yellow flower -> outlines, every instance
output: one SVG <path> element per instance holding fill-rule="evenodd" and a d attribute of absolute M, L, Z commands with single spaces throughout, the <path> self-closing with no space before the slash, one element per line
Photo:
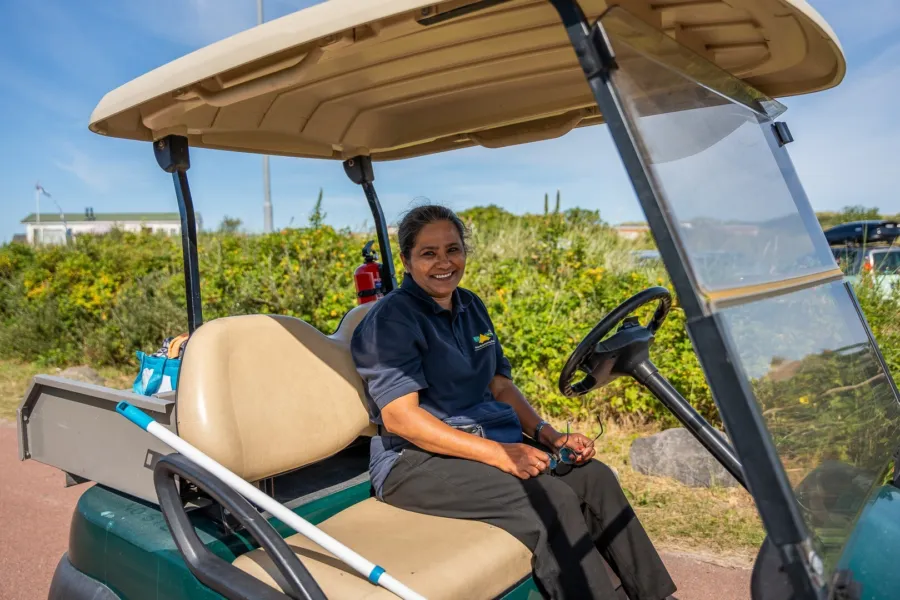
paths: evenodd
<path fill-rule="evenodd" d="M 44 282 L 39 285 L 31 289 L 27 293 L 27 298 L 34 298 L 43 295 L 47 288 L 46 282 Z"/>
<path fill-rule="evenodd" d="M 800 404 L 806 405 L 809 404 L 809 398 L 806 396 L 801 396 L 799 399 Z"/>
<path fill-rule="evenodd" d="M 335 317 L 337 316 L 337 312 L 336 310 L 332 310 L 330 314 L 331 317 Z"/>

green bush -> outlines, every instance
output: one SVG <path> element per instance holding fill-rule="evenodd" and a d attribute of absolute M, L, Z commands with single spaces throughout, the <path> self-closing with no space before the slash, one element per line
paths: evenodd
<path fill-rule="evenodd" d="M 671 287 L 663 269 L 636 265 L 631 251 L 648 245 L 646 241 L 628 242 L 616 235 L 595 211 L 576 210 L 518 217 L 491 205 L 460 213 L 472 230 L 472 248 L 463 285 L 478 293 L 488 306 L 502 344 L 513 365 L 517 384 L 547 415 L 577 418 L 593 413 L 636 420 L 671 419 L 651 395 L 632 382 L 621 379 L 583 398 L 566 400 L 558 391 L 557 378 L 567 356 L 603 315 L 633 294 L 652 285 Z M 79 237 L 73 246 L 33 248 L 16 243 L 0 247 L 0 356 L 60 365 L 88 361 L 98 365 L 135 365 L 134 350 L 154 351 L 165 337 L 187 331 L 180 239 L 159 234 L 113 232 L 108 235 Z M 274 313 L 300 317 L 325 333 L 333 332 L 343 315 L 356 304 L 352 275 L 367 237 L 318 225 L 263 235 L 245 235 L 233 227 L 198 237 L 204 320 L 235 314 Z M 651 351 L 654 363 L 701 414 L 717 422 L 716 409 L 686 331 L 683 313 L 676 304 Z M 900 328 L 895 323 L 898 305 L 861 284 L 858 294 L 873 330 L 894 373 L 900 368 Z M 395 268 L 400 276 L 403 269 L 394 245 Z"/>

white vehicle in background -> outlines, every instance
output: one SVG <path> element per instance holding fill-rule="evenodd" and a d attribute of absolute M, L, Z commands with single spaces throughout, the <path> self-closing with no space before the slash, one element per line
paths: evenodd
<path fill-rule="evenodd" d="M 859 249 L 841 249 L 857 256 L 854 262 L 856 266 L 852 272 L 848 272 L 848 278 L 855 286 L 867 280 L 869 280 L 886 295 L 896 294 L 900 289 L 900 246 L 876 246 Z M 837 257 L 839 262 L 843 267 L 842 259 Z"/>
<path fill-rule="evenodd" d="M 900 287 L 900 246 L 897 242 L 900 237 L 900 225 L 891 221 L 865 221 L 838 225 L 829 229 L 824 232 L 832 248 L 833 255 L 849 281 L 856 285 L 868 280 L 886 295 L 896 293 Z"/>

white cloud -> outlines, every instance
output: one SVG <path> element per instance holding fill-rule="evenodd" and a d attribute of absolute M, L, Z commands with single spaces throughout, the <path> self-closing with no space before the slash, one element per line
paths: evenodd
<path fill-rule="evenodd" d="M 89 109 L 86 104 L 68 90 L 42 77 L 36 76 L 5 60 L 0 59 L 0 71 L 3 75 L 0 79 L 0 89 L 4 89 L 23 101 L 22 106 L 38 106 L 65 120 L 66 124 L 75 126 L 83 127 L 85 115 Z"/>
<path fill-rule="evenodd" d="M 127 20 L 162 38 L 192 48 L 199 48 L 215 42 L 257 25 L 257 3 L 252 0 L 158 0 L 153 2 L 142 2 L 127 4 Z M 301 9 L 323 0 L 264 0 L 264 17 L 267 21 Z"/>
<path fill-rule="evenodd" d="M 131 188 L 140 187 L 150 164 L 143 166 L 124 160 L 108 160 L 104 157 L 95 157 L 69 142 L 63 142 L 59 144 L 63 158 L 57 158 L 52 162 L 56 167 L 73 175 L 93 192 L 100 194 L 106 194 L 114 191 L 118 188 Z"/>
<path fill-rule="evenodd" d="M 78 18 L 74 13 L 81 10 L 76 4 L 58 0 L 22 3 L 22 8 L 17 13 L 16 17 L 24 29 L 34 31 L 36 41 L 28 47 L 28 52 L 35 57 L 44 57 L 59 69 L 62 80 L 69 84 L 76 83 L 80 86 L 88 82 L 101 83 L 114 74 L 115 57 L 104 48 L 101 40 L 77 26 Z"/>
<path fill-rule="evenodd" d="M 855 2 L 844 0 L 810 0 L 810 4 L 818 11 L 829 24 L 835 32 L 845 49 L 860 41 L 870 40 L 894 33 L 900 26 L 900 10 L 898 10 L 896 0 L 868 0 L 864 2 Z"/>
<path fill-rule="evenodd" d="M 70 148 L 68 159 L 54 161 L 54 164 L 59 168 L 72 174 L 91 189 L 100 192 L 106 192 L 110 190 L 112 186 L 108 171 L 100 168 L 88 155 L 74 148 Z"/>
<path fill-rule="evenodd" d="M 897 141 L 900 137 L 900 120 L 896 107 L 896 100 L 900 95 L 900 44 L 895 44 L 863 66 L 851 71 L 841 85 L 831 91 L 787 102 L 792 108 L 784 116 L 797 140 L 788 147 L 812 203 L 816 209 L 837 209 L 847 205 L 860 204 L 877 207 L 886 212 L 900 212 L 900 198 L 897 194 Z"/>
<path fill-rule="evenodd" d="M 246 0 L 181 0 L 164 0 L 159 2 L 140 3 L 133 5 L 133 11 L 136 22 L 156 35 L 177 43 L 192 47 L 201 47 L 256 25 L 255 4 Z"/>

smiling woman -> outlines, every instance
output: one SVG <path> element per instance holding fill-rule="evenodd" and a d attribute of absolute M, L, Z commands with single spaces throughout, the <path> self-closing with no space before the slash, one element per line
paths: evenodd
<path fill-rule="evenodd" d="M 401 288 L 377 301 L 352 335 L 351 350 L 357 370 L 363 379 L 370 419 L 379 427 L 370 444 L 370 478 L 376 498 L 399 508 L 444 517 L 482 521 L 509 532 L 533 553 L 532 571 L 536 583 L 547 598 L 613 598 L 615 586 L 606 572 L 605 558 L 621 579 L 621 586 L 633 600 L 662 600 L 676 589 L 610 468 L 594 459 L 594 442 L 581 434 L 562 435 L 541 419 L 512 380 L 512 368 L 503 351 L 484 303 L 473 293 L 458 286 L 465 272 L 467 251 L 465 226 L 450 209 L 426 204 L 412 210 L 403 219 L 398 229 L 401 258 L 406 271 Z M 570 468 L 558 472 L 550 467 L 552 460 L 568 452 Z M 574 540 L 590 540 L 587 550 Z"/>
<path fill-rule="evenodd" d="M 405 269 L 422 288 L 441 306 L 449 310 L 452 302 L 452 294 L 461 281 L 465 271 L 466 258 L 469 249 L 466 243 L 467 231 L 459 217 L 449 209 L 438 205 L 427 205 L 412 210 L 402 219 L 398 231 L 401 259 Z"/>

